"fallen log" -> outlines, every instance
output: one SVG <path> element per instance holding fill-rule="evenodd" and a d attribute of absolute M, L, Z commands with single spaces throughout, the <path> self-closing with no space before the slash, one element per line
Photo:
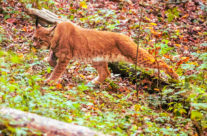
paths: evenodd
<path fill-rule="evenodd" d="M 37 9 L 33 8 L 29 8 L 25 10 L 27 14 L 28 14 L 33 17 L 39 17 L 39 19 L 46 22 L 46 23 L 53 24 L 60 23 L 65 21 L 69 22 L 67 21 L 71 21 L 70 20 L 62 18 L 61 18 L 57 15 L 50 11 L 43 8 L 42 10 Z"/>
<path fill-rule="evenodd" d="M 135 68 L 126 63 L 120 62 L 122 63 L 116 62 L 112 63 L 108 63 L 109 68 L 111 69 L 112 73 L 117 74 L 118 74 L 122 77 L 120 78 L 126 78 L 131 82 L 134 84 L 135 84 L 136 80 L 136 76 L 137 76 L 137 82 L 139 82 L 139 84 L 138 84 L 141 88 L 149 93 L 154 93 L 156 89 L 162 89 L 164 86 L 169 85 L 170 85 L 168 82 L 163 80 L 162 78 L 158 79 L 155 75 L 151 75 L 146 72 L 142 71 L 138 69 L 137 71 L 137 75 L 136 74 L 135 76 L 136 71 Z"/>
<path fill-rule="evenodd" d="M 10 108 L 1 108 L 0 111 L 0 116 L 1 120 L 5 118 L 3 117 L 8 117 L 5 119 L 8 119 L 12 121 L 8 124 L 4 124 L 7 125 L 7 126 L 11 123 L 14 127 L 26 127 L 32 129 L 37 130 L 49 136 L 58 136 L 56 135 L 63 136 L 104 136 L 104 134 L 94 131 L 86 127 L 70 124 L 53 119 L 46 117 L 41 116 L 36 114 L 22 111 Z M 5 125 L 0 123 L 0 128 L 1 128 Z M 13 120 L 18 123 L 15 123 L 15 126 Z"/>

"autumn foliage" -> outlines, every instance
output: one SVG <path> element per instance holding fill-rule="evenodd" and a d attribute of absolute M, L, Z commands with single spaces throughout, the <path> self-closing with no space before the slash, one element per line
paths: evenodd
<path fill-rule="evenodd" d="M 43 0 L 39 0 L 39 3 L 34 4 L 32 0 L 4 0 L 0 2 L 0 106 L 4 106 L 34 113 L 70 123 L 86 126 L 111 135 L 202 135 L 206 135 L 207 127 L 207 116 L 206 112 L 207 106 L 207 85 L 206 81 L 207 77 L 207 21 L 207 4 L 205 0 L 177 1 L 170 0 L 158 2 L 154 0 L 141 1 L 127 0 L 113 1 L 109 0 L 91 1 L 87 0 L 83 1 Z M 44 81 L 50 74 L 53 69 L 44 59 L 50 53 L 46 50 L 37 51 L 33 46 L 32 36 L 35 29 L 35 24 L 33 19 L 24 12 L 26 7 L 31 7 L 35 5 L 40 8 L 46 8 L 63 18 L 67 18 L 81 27 L 106 31 L 111 31 L 125 34 L 137 42 L 139 37 L 140 47 L 145 49 L 158 60 L 162 59 L 176 71 L 180 77 L 180 81 L 164 83 L 157 79 L 153 79 L 151 75 L 158 75 L 154 71 L 138 69 L 138 98 L 135 90 L 135 86 L 131 81 L 116 74 L 111 74 L 111 79 L 107 79 L 98 89 L 85 84 L 98 75 L 94 69 L 86 63 L 70 61 L 65 72 L 62 77 L 60 82 L 52 86 L 45 85 Z M 36 130 L 31 130 L 25 127 L 17 128 L 15 124 L 22 122 L 11 121 L 0 113 L 0 135 L 42 135 L 42 133 Z M 130 71 L 130 67 L 126 67 L 130 75 L 136 75 Z M 141 26 L 139 25 L 142 8 L 142 13 Z M 164 72 L 160 70 L 161 76 Z M 141 76 L 146 72 L 145 77 Z"/>

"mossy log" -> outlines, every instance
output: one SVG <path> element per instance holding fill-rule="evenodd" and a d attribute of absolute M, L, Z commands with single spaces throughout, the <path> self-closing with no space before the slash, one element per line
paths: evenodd
<path fill-rule="evenodd" d="M 7 119 L 7 123 L 3 124 L 2 125 L 0 121 L 0 129 L 2 129 L 5 127 L 11 126 L 12 127 L 24 127 L 42 132 L 44 135 L 53 136 L 58 136 L 56 135 L 63 136 L 104 136 L 104 134 L 97 132 L 86 127 L 76 125 L 63 122 L 53 119 L 46 117 L 41 116 L 36 114 L 22 111 L 10 108 L 0 108 L 0 115 L 1 121 L 5 119 L 6 121 Z"/>

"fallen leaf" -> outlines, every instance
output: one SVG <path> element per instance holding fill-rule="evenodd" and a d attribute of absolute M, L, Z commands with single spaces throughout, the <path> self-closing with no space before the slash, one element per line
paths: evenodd
<path fill-rule="evenodd" d="M 83 2 L 80 2 L 80 7 L 84 9 L 87 9 L 87 6 L 85 1 L 81 1 Z"/>
<path fill-rule="evenodd" d="M 11 23 L 12 24 L 16 22 L 16 19 L 14 18 L 10 18 L 6 20 L 7 23 Z"/>
<path fill-rule="evenodd" d="M 141 105 L 137 104 L 134 106 L 135 111 L 140 111 L 141 107 Z"/>
<path fill-rule="evenodd" d="M 153 89 L 156 91 L 160 91 L 160 89 L 156 88 Z"/>
<path fill-rule="evenodd" d="M 59 89 L 60 89 L 62 88 L 62 84 L 58 83 L 57 85 L 56 83 L 56 88 Z"/>
<path fill-rule="evenodd" d="M 175 44 L 175 46 L 180 47 L 182 46 L 179 44 Z"/>

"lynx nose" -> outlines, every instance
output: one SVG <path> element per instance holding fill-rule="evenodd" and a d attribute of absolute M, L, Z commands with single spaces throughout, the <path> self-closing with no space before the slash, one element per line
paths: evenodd
<path fill-rule="evenodd" d="M 36 38 L 34 34 L 32 37 L 32 40 L 36 40 Z"/>
<path fill-rule="evenodd" d="M 36 41 L 35 43 L 34 41 L 33 46 L 36 47 L 37 45 Z"/>
<path fill-rule="evenodd" d="M 37 42 L 34 42 L 33 45 L 34 48 L 39 49 L 38 44 Z"/>

